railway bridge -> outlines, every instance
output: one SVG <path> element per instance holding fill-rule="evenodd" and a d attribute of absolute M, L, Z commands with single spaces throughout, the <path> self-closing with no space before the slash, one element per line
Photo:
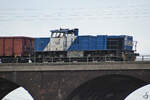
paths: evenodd
<path fill-rule="evenodd" d="M 95 63 L 97 62 L 93 63 L 59 63 L 37 64 L 0 64 L 0 84 L 2 84 L 3 80 L 7 80 L 25 88 L 33 96 L 34 100 L 123 100 L 125 97 L 136 89 L 140 87 L 150 83 L 150 62 L 103 62 Z M 6 83 L 6 86 L 10 87 L 14 84 L 10 84 Z"/>

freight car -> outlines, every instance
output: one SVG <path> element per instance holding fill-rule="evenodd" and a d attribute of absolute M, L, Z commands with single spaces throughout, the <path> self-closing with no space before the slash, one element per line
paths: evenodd
<path fill-rule="evenodd" d="M 51 38 L 35 38 L 35 51 L 33 56 L 32 57 L 32 61 L 39 62 L 88 62 L 93 61 L 97 62 L 98 61 L 134 61 L 136 57 L 138 54 L 135 53 L 133 49 L 133 38 L 134 37 L 125 35 L 111 36 L 105 35 L 89 36 L 91 35 L 83 36 L 79 36 L 78 33 L 78 29 L 71 29 L 73 30 L 65 29 L 60 29 L 58 30 L 52 30 L 51 33 Z"/>
<path fill-rule="evenodd" d="M 30 56 L 33 55 L 34 49 L 34 40 L 33 38 L 25 37 L 0 37 L 0 62 L 7 63 L 23 62 L 27 62 L 28 61 Z"/>

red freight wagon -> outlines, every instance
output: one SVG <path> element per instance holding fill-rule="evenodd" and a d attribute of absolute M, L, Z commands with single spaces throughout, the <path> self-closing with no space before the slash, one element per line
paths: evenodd
<path fill-rule="evenodd" d="M 18 57 L 23 57 L 30 56 L 34 51 L 34 40 L 33 38 L 25 37 L 0 37 L 0 58 L 11 57 L 15 57 L 13 58 Z"/>
<path fill-rule="evenodd" d="M 3 56 L 4 52 L 4 42 L 3 38 L 0 38 L 0 56 Z"/>
<path fill-rule="evenodd" d="M 13 39 L 9 38 L 5 38 L 7 39 L 4 39 L 4 47 L 3 45 L 4 49 L 4 54 L 2 55 L 7 56 L 12 56 L 13 54 Z"/>

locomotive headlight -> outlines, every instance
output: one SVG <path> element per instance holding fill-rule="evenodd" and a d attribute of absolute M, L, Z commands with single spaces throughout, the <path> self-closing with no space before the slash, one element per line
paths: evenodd
<path fill-rule="evenodd" d="M 26 90 L 22 87 L 20 87 L 12 91 L 3 98 L 2 100 L 34 100 L 30 94 L 29 94 L 27 90 Z"/>
<path fill-rule="evenodd" d="M 136 90 L 130 94 L 124 99 L 127 100 L 150 100 L 150 84 L 145 86 L 144 86 Z"/>

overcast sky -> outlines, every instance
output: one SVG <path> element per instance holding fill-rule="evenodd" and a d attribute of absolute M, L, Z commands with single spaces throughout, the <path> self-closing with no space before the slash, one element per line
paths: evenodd
<path fill-rule="evenodd" d="M 134 36 L 134 40 L 138 40 L 138 51 L 141 54 L 150 54 L 150 0 L 0 0 L 0 36 L 19 36 L 42 37 L 49 37 L 50 35 L 49 30 L 60 28 L 60 27 L 65 28 L 79 28 L 80 34 L 85 35 L 89 34 L 90 35 L 125 35 L 125 34 Z"/>

